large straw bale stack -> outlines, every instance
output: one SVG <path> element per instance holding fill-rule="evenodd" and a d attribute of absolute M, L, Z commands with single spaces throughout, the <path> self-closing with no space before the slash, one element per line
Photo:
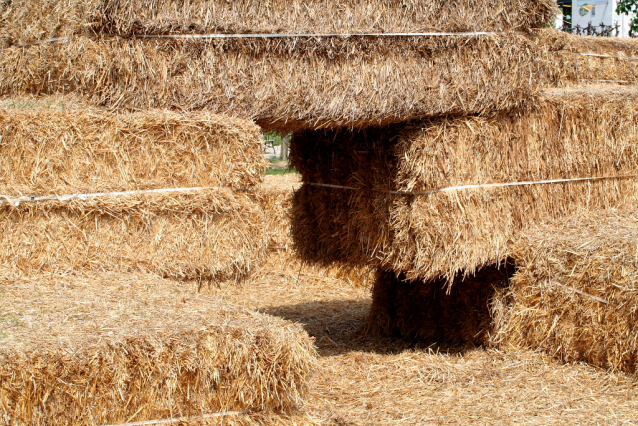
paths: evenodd
<path fill-rule="evenodd" d="M 81 106 L 80 101 L 67 110 L 61 100 L 28 100 L 3 101 L 4 108 L 0 109 L 0 195 L 0 225 L 3 248 L 0 252 L 0 262 L 23 274 L 30 275 L 43 271 L 62 273 L 86 271 L 148 271 L 175 278 L 220 281 L 244 279 L 263 257 L 267 241 L 262 227 L 265 222 L 258 199 L 244 191 L 258 184 L 266 164 L 262 150 L 263 138 L 259 127 L 249 121 L 206 113 L 179 113 L 153 110 L 131 113 L 113 113 Z M 186 188 L 207 188 L 181 193 L 154 193 L 123 195 L 65 201 L 28 202 L 13 206 L 3 198 L 129 191 Z"/>
<path fill-rule="evenodd" d="M 163 35 L 172 34 L 221 33 L 379 33 L 449 31 L 517 31 L 544 27 L 552 21 L 556 12 L 556 4 L 548 0 L 507 0 L 496 5 L 484 0 L 457 3 L 429 0 L 376 0 L 363 2 L 355 0 L 235 0 L 148 1 L 128 0 L 13 0 L 0 2 L 0 48 L 22 43 L 31 43 L 43 39 L 84 34 L 115 34 L 123 36 L 146 34 Z"/>
<path fill-rule="evenodd" d="M 512 264 L 505 263 L 487 266 L 470 275 L 456 278 L 451 288 L 446 280 L 441 278 L 426 281 L 422 280 L 406 281 L 404 274 L 397 274 L 391 271 L 378 271 L 373 288 L 373 299 L 366 326 L 367 332 L 389 336 L 394 336 L 427 344 L 434 343 L 456 346 L 465 345 L 484 345 L 492 342 L 494 333 L 494 304 L 502 300 L 514 268 Z"/>
<path fill-rule="evenodd" d="M 185 114 L 166 111 L 148 111 L 132 113 L 113 113 L 87 108 L 60 109 L 64 103 L 52 104 L 48 109 L 45 102 L 23 101 L 12 103 L 4 103 L 15 108 L 0 108 L 0 194 L 12 196 L 139 190 L 165 188 L 222 186 L 236 188 L 250 188 L 261 181 L 261 173 L 267 165 L 262 152 L 263 140 L 260 128 L 249 121 L 202 112 Z"/>
<path fill-rule="evenodd" d="M 205 110 L 253 118 L 261 127 L 288 131 L 308 128 L 349 126 L 359 127 L 404 121 L 427 116 L 474 114 L 515 107 L 546 81 L 547 47 L 534 42 L 534 37 L 518 34 L 452 37 L 311 37 L 275 39 L 193 40 L 135 39 L 108 38 L 100 40 L 84 37 L 64 42 L 9 49 L 0 55 L 0 96 L 14 96 L 24 93 L 40 94 L 74 93 L 86 96 L 92 103 L 111 108 L 170 108 L 184 110 Z"/>
<path fill-rule="evenodd" d="M 498 342 L 545 351 L 567 362 L 584 361 L 599 367 L 635 373 L 638 360 L 638 298 L 636 285 L 638 281 L 638 215 L 635 209 L 629 211 L 582 212 L 571 218 L 542 225 L 524 234 L 513 251 L 518 269 L 503 300 L 509 308 L 497 318 Z"/>
<path fill-rule="evenodd" d="M 6 203 L 0 205 L 0 262 L 25 276 L 46 272 L 64 274 L 91 271 L 137 271 L 150 272 L 177 279 L 219 282 L 230 280 L 240 281 L 247 277 L 264 257 L 267 243 L 264 228 L 265 218 L 258 202 L 251 195 L 228 190 L 214 190 L 183 194 L 151 194 L 122 197 L 110 197 L 67 201 L 50 201 L 34 204 L 25 202 L 14 208 Z"/>
<path fill-rule="evenodd" d="M 0 305 L 0 420 L 7 425 L 85 425 L 115 424 L 234 411 L 250 411 L 259 416 L 265 413 L 293 414 L 303 402 L 315 361 L 313 342 L 300 326 L 277 318 L 230 306 L 211 295 L 196 292 L 184 285 L 150 276 L 106 274 L 98 277 L 80 278 L 41 276 L 30 279 L 2 279 Z M 250 424 L 250 416 L 244 416 L 245 424 Z"/>
<path fill-rule="evenodd" d="M 452 279 L 460 270 L 470 274 L 481 266 L 500 262 L 510 254 L 510 244 L 520 231 L 533 224 L 567 216 L 582 208 L 622 207 L 637 202 L 638 180 L 634 178 L 538 185 L 469 189 L 418 195 L 392 194 L 387 191 L 419 192 L 460 185 L 533 181 L 549 179 L 581 178 L 637 174 L 638 150 L 638 93 L 634 88 L 552 90 L 520 110 L 499 113 L 490 117 L 447 118 L 384 128 L 372 128 L 362 132 L 338 131 L 310 131 L 296 134 L 292 144 L 292 161 L 306 183 L 296 194 L 293 215 L 293 239 L 303 260 L 325 264 L 336 262 L 373 265 L 386 270 L 405 274 L 405 278 L 429 280 L 442 276 Z M 352 187 L 357 190 L 316 187 L 308 183 L 330 184 Z"/>

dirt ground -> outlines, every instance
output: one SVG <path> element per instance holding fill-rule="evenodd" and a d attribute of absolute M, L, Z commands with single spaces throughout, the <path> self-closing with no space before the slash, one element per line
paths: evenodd
<path fill-rule="evenodd" d="M 293 262 L 285 265 L 273 258 L 256 278 L 240 287 L 228 286 L 210 290 L 232 303 L 301 323 L 315 340 L 320 357 L 319 367 L 311 384 L 312 393 L 304 410 L 321 425 L 380 425 L 521 424 L 638 424 L 638 383 L 635 378 L 622 374 L 611 374 L 583 364 L 562 365 L 546 355 L 515 349 L 452 348 L 436 346 L 416 348 L 408 342 L 364 335 L 360 330 L 371 301 L 369 288 Z M 267 185 L 295 186 L 298 175 L 267 178 Z M 276 253 L 274 257 L 282 257 L 287 253 Z"/>

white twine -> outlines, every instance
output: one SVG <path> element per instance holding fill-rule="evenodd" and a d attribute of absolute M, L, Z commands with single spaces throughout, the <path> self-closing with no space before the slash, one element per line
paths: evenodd
<path fill-rule="evenodd" d="M 611 83 L 617 83 L 632 84 L 637 82 L 637 81 L 617 80 L 606 80 L 586 79 L 578 79 L 578 81 L 583 82 L 592 82 Z"/>
<path fill-rule="evenodd" d="M 456 33 L 434 32 L 428 32 L 426 33 L 351 33 L 324 33 L 314 34 L 310 33 L 290 34 L 186 34 L 164 35 L 133 35 L 134 38 L 180 39 L 235 39 L 258 38 L 291 38 L 334 37 L 433 37 L 466 36 L 481 36 L 488 35 L 509 34 L 511 33 L 485 32 L 460 32 Z M 76 38 L 76 36 L 67 36 L 36 41 L 12 46 L 9 48 L 0 49 L 0 52 L 9 50 L 18 47 L 27 47 L 40 44 L 51 43 L 61 41 L 67 41 Z M 514 34 L 524 34 L 520 32 L 510 32 Z"/>
<path fill-rule="evenodd" d="M 203 420 L 205 419 L 219 417 L 235 415 L 248 414 L 250 411 L 230 411 L 228 412 L 223 412 L 210 414 L 206 414 L 198 416 L 190 417 L 189 416 L 156 420 L 142 421 L 130 423 L 126 423 L 114 425 L 101 425 L 104 426 L 141 426 L 181 422 L 189 420 Z"/>
<path fill-rule="evenodd" d="M 363 191 L 367 190 L 377 192 L 381 192 L 390 194 L 412 196 L 423 195 L 469 189 L 525 186 L 545 184 L 550 184 L 574 182 L 579 182 L 614 179 L 627 179 L 638 178 L 638 175 L 625 175 L 621 176 L 610 176 L 566 179 L 543 180 L 533 181 L 513 182 L 505 183 L 477 184 L 454 186 L 425 191 L 417 191 L 413 192 L 407 191 L 393 191 L 374 189 L 369 189 L 329 184 L 313 183 L 307 183 L 308 185 L 313 186 L 340 189 L 359 191 Z"/>
<path fill-rule="evenodd" d="M 0 194 L 0 204 L 9 204 L 14 207 L 18 207 L 20 203 L 27 202 L 58 201 L 67 201 L 77 199 L 84 200 L 92 198 L 109 197 L 128 196 L 144 194 L 173 193 L 192 192 L 197 192 L 207 190 L 236 190 L 235 188 L 225 187 L 190 187 L 186 188 L 170 188 L 160 189 L 138 190 L 115 192 L 107 192 L 63 195 L 33 196 L 28 196 L 16 198 L 11 198 L 8 196 Z"/>
<path fill-rule="evenodd" d="M 604 299 L 587 293 L 577 289 L 573 287 L 568 286 L 552 281 L 548 281 L 550 285 L 551 284 L 557 286 L 566 290 L 572 291 L 583 296 L 585 296 L 593 299 L 597 301 L 605 304 L 609 304 L 609 302 L 608 301 Z"/>
<path fill-rule="evenodd" d="M 55 42 L 62 41 L 71 40 L 75 38 L 74 36 L 68 36 L 66 37 L 61 37 L 42 40 L 37 41 L 30 43 L 20 44 L 12 46 L 9 48 L 0 49 L 0 52 L 9 50 L 12 48 L 27 47 L 35 45 Z"/>
<path fill-rule="evenodd" d="M 324 37 L 439 37 L 462 36 L 478 36 L 504 34 L 495 32 L 459 32 L 455 33 L 451 32 L 428 32 L 424 33 L 322 33 L 314 34 L 310 33 L 288 34 L 280 34 L 276 33 L 270 34 L 202 34 L 156 35 L 137 35 L 136 38 L 156 38 L 179 39 L 203 39 L 258 38 L 301 38 Z"/>

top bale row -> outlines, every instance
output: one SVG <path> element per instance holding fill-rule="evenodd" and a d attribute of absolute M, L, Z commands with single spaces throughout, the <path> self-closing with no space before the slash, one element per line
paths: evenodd
<path fill-rule="evenodd" d="M 335 33 L 344 34 L 447 31 L 451 32 L 474 31 L 520 31 L 547 26 L 555 16 L 556 6 L 553 0 L 501 0 L 497 3 L 486 0 L 466 0 L 458 2 L 438 0 L 234 0 L 15 0 L 0 2 L 0 47 L 29 43 L 48 38 L 87 34 L 128 36 L 209 33 Z"/>

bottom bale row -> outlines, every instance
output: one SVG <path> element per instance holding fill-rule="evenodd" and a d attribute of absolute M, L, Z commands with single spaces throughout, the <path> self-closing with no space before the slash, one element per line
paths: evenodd
<path fill-rule="evenodd" d="M 500 264 L 487 266 L 468 276 L 457 275 L 452 281 L 446 279 L 409 281 L 399 274 L 385 271 L 379 273 L 373 288 L 373 303 L 367 326 L 370 332 L 393 335 L 415 340 L 453 345 L 473 344 L 506 347 L 525 347 L 546 352 L 566 362 L 585 362 L 601 368 L 635 373 L 638 363 L 638 213 L 622 214 L 612 210 L 607 212 L 586 213 L 539 227 L 523 235 L 514 247 L 512 258 Z"/>
<path fill-rule="evenodd" d="M 93 277 L 17 274 L 12 270 L 0 277 L 0 425 L 88 425 L 115 424 L 187 417 L 203 419 L 211 415 L 229 418 L 224 424 L 304 424 L 313 423 L 299 409 L 308 393 L 316 358 L 314 342 L 298 324 L 227 305 L 203 289 L 198 293 L 195 285 L 166 280 L 151 275 L 108 273 Z M 374 285 L 372 307 L 367 325 L 368 331 L 451 345 L 477 344 L 539 349 L 568 362 L 584 361 L 602 368 L 635 373 L 637 356 L 638 283 L 638 215 L 608 211 L 581 215 L 539 227 L 525 234 L 516 245 L 512 259 L 451 280 L 409 281 L 393 272 L 380 271 Z"/>
<path fill-rule="evenodd" d="M 97 278 L 1 278 L 0 318 L 0 425 L 94 425 L 117 424 L 136 421 L 227 413 L 232 416 L 294 415 L 308 390 L 308 383 L 316 358 L 313 341 L 300 326 L 278 318 L 230 306 L 187 285 L 146 275 L 105 274 Z"/>

